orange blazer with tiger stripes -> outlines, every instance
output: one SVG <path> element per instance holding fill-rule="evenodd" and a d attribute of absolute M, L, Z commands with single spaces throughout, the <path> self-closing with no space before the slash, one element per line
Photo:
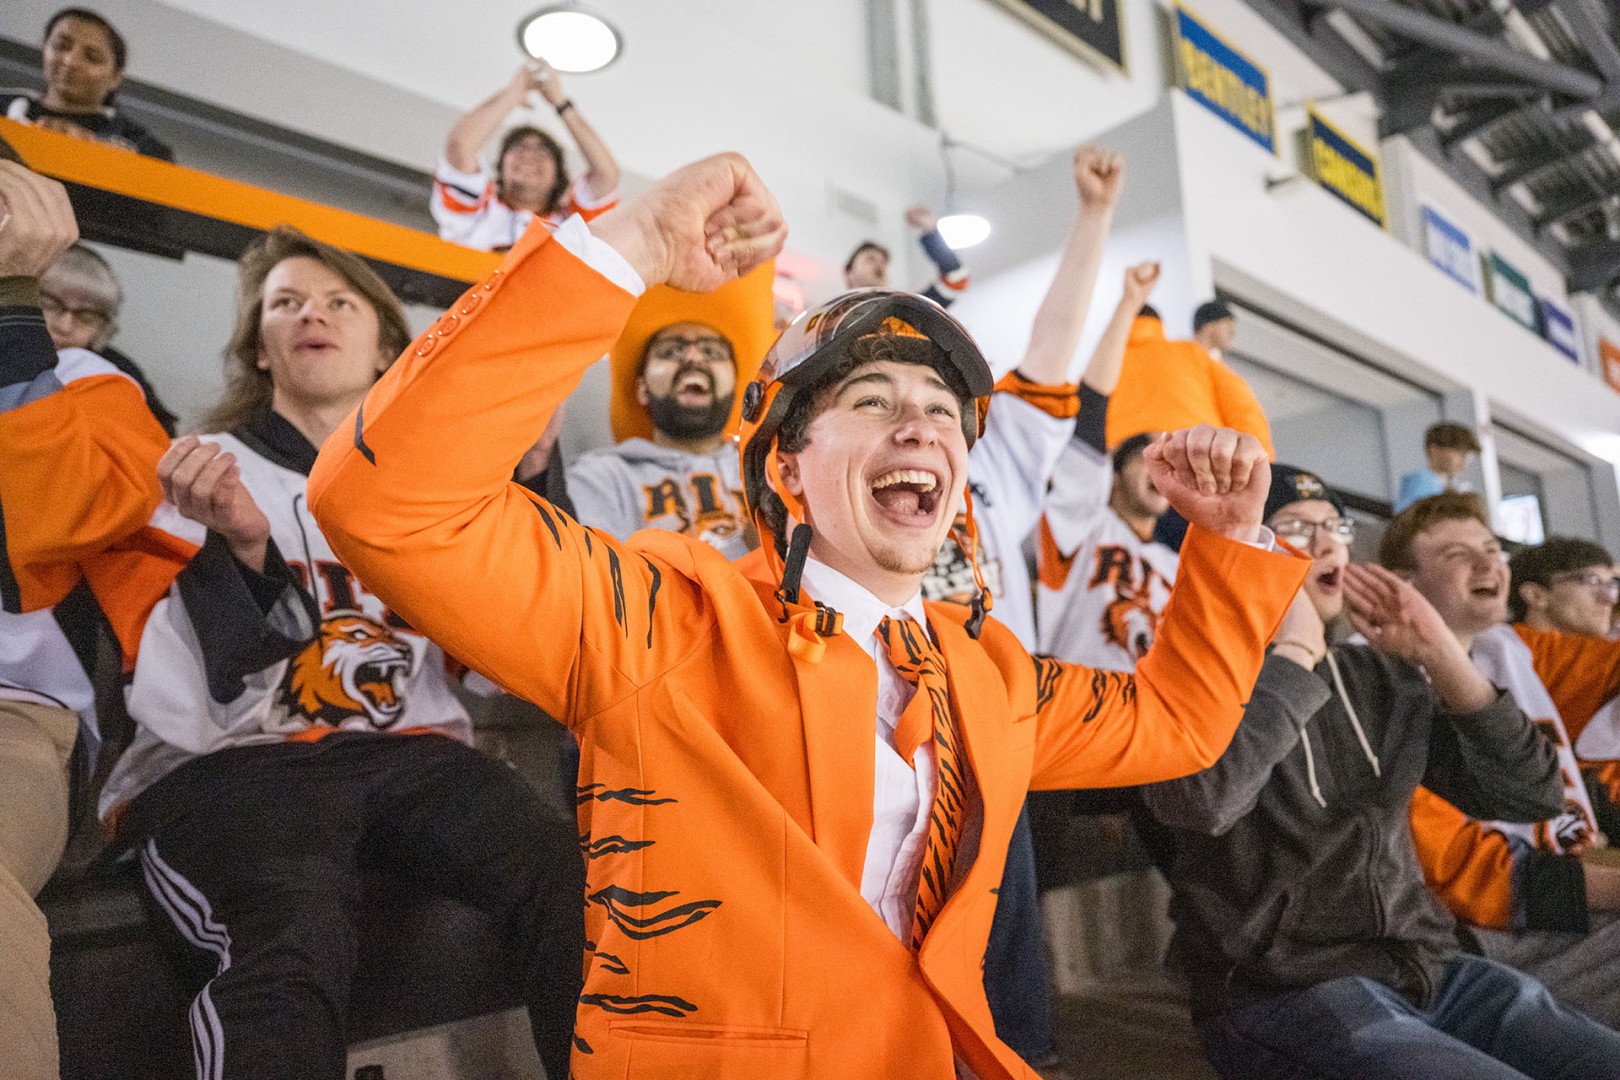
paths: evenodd
<path fill-rule="evenodd" d="M 894 936 L 858 893 L 873 808 L 876 666 L 843 633 L 818 634 L 813 608 L 784 606 L 772 581 L 750 576 L 696 539 L 646 531 L 625 544 L 576 523 L 508 479 L 551 412 L 617 336 L 634 300 L 541 229 L 531 229 L 493 278 L 472 289 L 403 355 L 323 449 L 310 481 L 310 504 L 341 560 L 413 625 L 504 687 L 563 719 L 580 738 L 579 818 L 588 864 L 585 972 L 572 1067 L 578 1078 L 749 1078 L 952 1077 L 958 1059 L 983 1080 L 1035 1076 L 994 1034 L 980 973 L 1007 845 L 1027 789 L 1136 784 L 1181 775 L 1212 764 L 1226 747 L 1261 665 L 1264 648 L 1309 562 L 1193 531 L 1157 644 L 1134 678 L 1033 659 L 992 619 L 978 641 L 963 630 L 963 609 L 929 604 L 928 618 L 948 665 L 951 699 L 983 801 L 980 851 L 915 955 Z"/>

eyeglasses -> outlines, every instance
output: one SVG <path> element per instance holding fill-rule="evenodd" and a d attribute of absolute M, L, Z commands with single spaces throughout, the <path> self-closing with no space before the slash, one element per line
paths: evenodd
<path fill-rule="evenodd" d="M 74 326 L 95 334 L 103 330 L 111 323 L 111 317 L 105 312 L 99 309 L 90 307 L 72 307 L 60 298 L 42 290 L 38 293 L 41 311 L 47 318 L 65 315 Z"/>
<path fill-rule="evenodd" d="M 730 344 L 719 337 L 699 338 L 672 337 L 660 338 L 647 352 L 648 362 L 678 362 L 684 357 L 689 349 L 697 349 L 702 359 L 711 364 L 730 362 L 733 358 Z"/>
<path fill-rule="evenodd" d="M 1334 541 L 1347 545 L 1353 541 L 1356 528 L 1355 522 L 1351 519 L 1334 516 L 1318 522 L 1302 520 L 1287 520 L 1272 526 L 1272 533 L 1297 546 L 1305 546 L 1311 543 L 1319 530 L 1323 530 Z"/>
<path fill-rule="evenodd" d="M 1620 601 L 1620 579 L 1594 569 L 1589 569 L 1584 571 L 1569 572 L 1553 575 L 1548 579 L 1552 582 L 1565 581 L 1575 582 L 1587 589 L 1607 595 L 1611 603 Z"/>

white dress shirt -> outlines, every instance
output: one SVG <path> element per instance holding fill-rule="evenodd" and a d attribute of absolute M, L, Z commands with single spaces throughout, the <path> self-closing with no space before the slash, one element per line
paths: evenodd
<path fill-rule="evenodd" d="M 929 819 L 936 790 L 935 752 L 928 742 L 919 747 L 909 766 L 895 748 L 895 726 L 916 689 L 896 670 L 877 631 L 882 618 L 910 619 L 926 629 L 928 625 L 920 593 L 899 607 L 891 607 L 844 574 L 809 557 L 804 566 L 802 585 L 811 598 L 838 611 L 843 616 L 843 632 L 864 649 L 877 665 L 878 689 L 875 729 L 875 761 L 873 818 L 859 890 L 863 897 L 900 941 L 909 943 Z M 963 827 L 953 879 L 959 877 L 975 858 L 983 818 L 975 787 L 969 773 L 969 813 Z"/>

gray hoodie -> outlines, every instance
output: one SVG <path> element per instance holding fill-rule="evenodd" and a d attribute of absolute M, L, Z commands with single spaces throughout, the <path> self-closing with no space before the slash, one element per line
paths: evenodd
<path fill-rule="evenodd" d="M 713 454 L 700 455 L 658 445 L 646 439 L 635 438 L 581 455 L 567 470 L 567 487 L 580 522 L 623 540 L 641 529 L 656 528 L 684 533 L 704 540 L 731 560 L 747 553 L 754 545 L 743 500 L 739 457 L 735 442 L 727 439 Z"/>
<path fill-rule="evenodd" d="M 1419 669 L 1365 645 L 1340 645 L 1311 673 L 1276 655 L 1267 659 L 1233 741 L 1218 763 L 1202 773 L 1140 789 L 1151 816 L 1146 830 L 1172 886 L 1171 913 L 1176 925 L 1169 960 L 1191 982 L 1193 1013 L 1199 1020 L 1279 993 L 1350 975 L 1368 977 L 1424 1004 L 1433 991 L 1439 966 L 1458 951 L 1452 918 L 1428 891 L 1416 856 L 1407 809 L 1419 783 L 1473 816 L 1532 822 L 1562 809 L 1562 787 L 1554 751 L 1505 692 L 1482 710 L 1466 715 L 1447 714 Z"/>

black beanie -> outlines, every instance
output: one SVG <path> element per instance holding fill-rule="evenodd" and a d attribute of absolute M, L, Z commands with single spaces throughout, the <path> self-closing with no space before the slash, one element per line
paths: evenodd
<path fill-rule="evenodd" d="M 1345 508 L 1340 497 L 1323 483 L 1319 476 L 1313 472 L 1282 464 L 1273 464 L 1271 468 L 1271 482 L 1265 505 L 1263 518 L 1268 521 L 1282 508 L 1293 503 L 1308 500 L 1325 500 L 1334 506 L 1336 512 L 1342 516 Z"/>

